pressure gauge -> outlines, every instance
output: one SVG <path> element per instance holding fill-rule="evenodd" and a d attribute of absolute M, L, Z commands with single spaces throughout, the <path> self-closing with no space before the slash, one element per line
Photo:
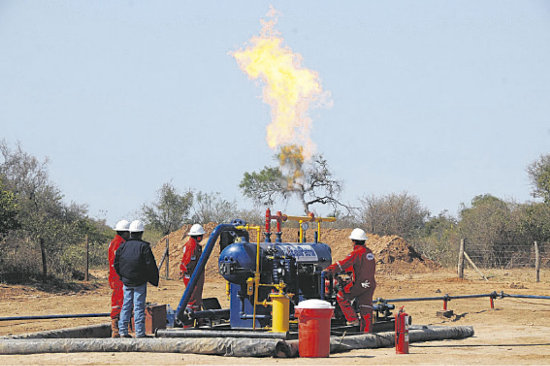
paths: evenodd
<path fill-rule="evenodd" d="M 309 224 L 305 222 L 301 224 L 302 230 L 307 231 L 309 227 Z"/>

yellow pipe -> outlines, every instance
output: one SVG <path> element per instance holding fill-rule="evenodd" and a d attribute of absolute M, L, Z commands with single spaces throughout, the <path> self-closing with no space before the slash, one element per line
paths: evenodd
<path fill-rule="evenodd" d="M 309 216 L 292 216 L 284 215 L 284 217 L 288 220 L 299 221 L 301 220 L 307 222 L 332 222 L 336 221 L 336 217 L 313 217 L 313 218 Z"/>

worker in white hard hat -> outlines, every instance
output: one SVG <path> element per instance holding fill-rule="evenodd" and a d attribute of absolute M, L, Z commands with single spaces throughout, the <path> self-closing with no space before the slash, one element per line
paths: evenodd
<path fill-rule="evenodd" d="M 129 227 L 130 223 L 126 220 L 119 220 L 114 229 L 116 232 L 115 236 L 110 243 L 108 250 L 109 272 L 109 284 L 112 290 L 111 299 L 111 323 L 112 337 L 115 338 L 119 337 L 118 321 L 119 321 L 121 309 L 123 302 L 123 284 L 114 268 L 114 260 L 116 251 L 122 243 L 129 239 Z"/>
<path fill-rule="evenodd" d="M 373 309 L 372 302 L 373 294 L 376 287 L 375 276 L 375 261 L 373 253 L 365 244 L 367 237 L 365 231 L 359 228 L 355 228 L 352 232 L 349 238 L 352 240 L 353 250 L 346 258 L 331 265 L 324 270 L 329 274 L 335 274 L 345 272 L 352 272 L 352 281 L 337 293 L 337 301 L 348 323 L 356 325 L 360 325 L 360 330 L 364 332 L 371 332 L 372 316 Z M 358 306 L 361 319 L 358 318 L 357 314 L 351 305 L 351 301 L 355 299 L 356 306 Z"/>
<path fill-rule="evenodd" d="M 199 224 L 193 224 L 188 234 L 189 239 L 185 244 L 183 248 L 183 254 L 180 266 L 181 276 L 186 287 L 188 284 L 202 253 L 202 247 L 200 244 L 205 233 L 206 233 L 203 227 Z M 202 304 L 202 294 L 205 280 L 204 269 L 198 278 L 194 289 L 186 307 L 193 311 L 200 311 Z"/>
<path fill-rule="evenodd" d="M 119 329 L 120 337 L 130 337 L 128 333 L 128 323 L 131 321 L 132 309 L 134 313 L 135 331 L 136 338 L 145 337 L 145 304 L 147 292 L 147 282 L 158 287 L 159 277 L 158 268 L 149 243 L 141 239 L 144 231 L 144 223 L 139 220 L 135 220 L 130 223 L 129 228 L 130 235 L 129 240 L 121 244 L 115 255 L 114 268 L 119 275 L 123 284 L 124 299 L 119 322 Z"/>

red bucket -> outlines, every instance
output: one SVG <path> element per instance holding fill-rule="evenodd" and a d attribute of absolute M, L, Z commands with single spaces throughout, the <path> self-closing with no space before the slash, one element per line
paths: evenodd
<path fill-rule="evenodd" d="M 333 315 L 334 309 L 329 302 L 313 299 L 300 302 L 295 309 L 295 315 L 299 320 L 299 351 L 300 357 L 328 357 L 330 352 L 330 341 L 331 319 Z"/>

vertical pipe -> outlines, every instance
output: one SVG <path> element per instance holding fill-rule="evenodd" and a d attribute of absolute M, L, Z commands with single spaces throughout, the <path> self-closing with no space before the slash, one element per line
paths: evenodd
<path fill-rule="evenodd" d="M 86 247 L 86 263 L 85 276 L 84 280 L 87 281 L 89 280 L 89 238 L 87 234 L 86 235 L 85 241 Z"/>
<path fill-rule="evenodd" d="M 281 211 L 277 211 L 276 215 L 276 231 L 277 229 L 276 236 L 276 242 L 281 243 L 282 241 L 282 235 L 281 222 L 283 221 L 283 217 Z"/>
<path fill-rule="evenodd" d="M 534 242 L 535 254 L 535 266 L 536 278 L 536 282 L 540 282 L 540 255 L 539 251 L 538 242 L 536 241 Z"/>
<path fill-rule="evenodd" d="M 257 244 L 256 249 L 256 270 L 254 274 L 254 294 L 253 317 L 253 329 L 257 328 L 256 327 L 256 308 L 258 300 L 258 296 L 260 279 L 260 271 L 259 267 L 260 259 L 260 238 L 259 236 L 260 228 L 258 228 Z"/>
<path fill-rule="evenodd" d="M 269 208 L 266 209 L 265 222 L 265 230 L 268 234 L 270 231 L 270 225 L 271 217 L 271 213 Z"/>
<path fill-rule="evenodd" d="M 490 297 L 490 303 L 491 309 L 494 309 L 494 302 L 493 297 Z"/>
<path fill-rule="evenodd" d="M 167 236 L 166 241 L 166 269 L 165 274 L 166 280 L 169 280 L 169 244 L 169 239 Z"/>
<path fill-rule="evenodd" d="M 271 237 L 271 232 L 270 223 L 272 218 L 270 209 L 268 208 L 266 209 L 265 222 L 265 242 L 271 242 L 270 235 Z"/>
<path fill-rule="evenodd" d="M 459 250 L 458 267 L 458 278 L 463 279 L 464 277 L 464 261 L 465 243 L 465 239 L 461 239 L 460 244 Z"/>
<path fill-rule="evenodd" d="M 447 308 L 447 300 L 445 299 L 443 303 L 443 310 L 445 310 L 446 312 Z"/>
<path fill-rule="evenodd" d="M 323 300 L 325 299 L 325 273 L 323 270 L 321 273 L 320 279 L 321 277 L 320 292 L 320 299 Z"/>

